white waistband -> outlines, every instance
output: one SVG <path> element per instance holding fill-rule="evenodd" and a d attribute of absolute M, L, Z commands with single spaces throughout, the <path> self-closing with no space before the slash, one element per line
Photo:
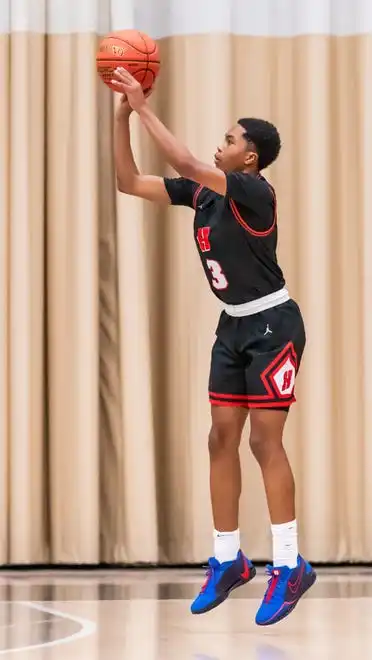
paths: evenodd
<path fill-rule="evenodd" d="M 223 308 L 227 314 L 233 317 L 242 317 L 256 314 L 276 306 L 282 304 L 290 299 L 289 293 L 286 287 L 273 293 L 250 302 L 236 305 L 224 305 Z"/>

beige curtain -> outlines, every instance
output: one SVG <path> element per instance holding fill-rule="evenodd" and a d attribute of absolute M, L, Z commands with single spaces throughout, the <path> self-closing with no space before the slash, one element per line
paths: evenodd
<path fill-rule="evenodd" d="M 0 444 L 0 563 L 201 562 L 210 555 L 212 524 L 208 492 L 208 452 L 209 409 L 207 387 L 210 352 L 220 307 L 209 291 L 192 241 L 192 213 L 185 209 L 165 209 L 116 193 L 112 153 L 113 94 L 102 85 L 95 72 L 95 54 L 100 33 L 135 26 L 159 38 L 163 65 L 157 90 L 151 101 L 164 122 L 202 159 L 210 160 L 217 142 L 238 116 L 260 115 L 277 123 L 285 145 L 279 161 L 269 173 L 280 202 L 280 256 L 291 292 L 303 308 L 309 340 L 297 388 L 298 402 L 290 414 L 285 440 L 295 470 L 302 551 L 313 561 L 372 560 L 372 531 L 369 502 L 372 495 L 372 227 L 370 210 L 372 206 L 372 13 L 369 0 L 317 1 L 267 0 L 257 3 L 223 0 L 201 3 L 166 0 L 155 16 L 151 1 L 39 3 L 6 1 L 0 20 Z M 269 522 L 259 473 L 245 441 L 242 451 L 244 474 L 241 521 L 245 549 L 254 559 L 270 558 Z M 169 172 L 133 117 L 133 142 L 139 166 L 148 173 Z"/>

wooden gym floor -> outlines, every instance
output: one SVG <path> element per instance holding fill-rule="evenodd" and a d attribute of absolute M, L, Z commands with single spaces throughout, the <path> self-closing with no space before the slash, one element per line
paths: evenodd
<path fill-rule="evenodd" d="M 372 569 L 357 569 L 319 570 L 317 583 L 288 619 L 270 628 L 260 629 L 254 623 L 254 615 L 265 590 L 266 580 L 262 568 L 254 582 L 238 590 L 220 607 L 207 615 L 193 616 L 189 613 L 190 602 L 200 587 L 203 573 L 197 570 L 182 570 L 19 572 L 0 572 L 0 657 L 33 660 L 318 660 L 349 660 L 372 658 Z"/>

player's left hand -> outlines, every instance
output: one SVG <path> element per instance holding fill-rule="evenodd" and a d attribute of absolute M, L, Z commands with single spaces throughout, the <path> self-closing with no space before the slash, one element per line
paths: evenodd
<path fill-rule="evenodd" d="M 112 83 L 119 92 L 126 95 L 128 103 L 133 110 L 139 111 L 146 102 L 146 95 L 140 83 L 127 71 L 123 68 L 119 68 L 114 71 Z"/>

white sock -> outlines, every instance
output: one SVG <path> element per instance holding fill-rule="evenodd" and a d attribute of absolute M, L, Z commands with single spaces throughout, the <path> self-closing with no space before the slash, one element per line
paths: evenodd
<path fill-rule="evenodd" d="M 274 567 L 288 566 L 290 568 L 294 568 L 297 566 L 298 552 L 297 521 L 295 520 L 288 523 L 273 525 L 271 526 L 273 539 L 273 563 Z"/>
<path fill-rule="evenodd" d="M 220 532 L 214 529 L 214 557 L 221 563 L 229 561 L 234 561 L 240 549 L 240 532 L 238 528 L 237 530 L 229 532 Z"/>

